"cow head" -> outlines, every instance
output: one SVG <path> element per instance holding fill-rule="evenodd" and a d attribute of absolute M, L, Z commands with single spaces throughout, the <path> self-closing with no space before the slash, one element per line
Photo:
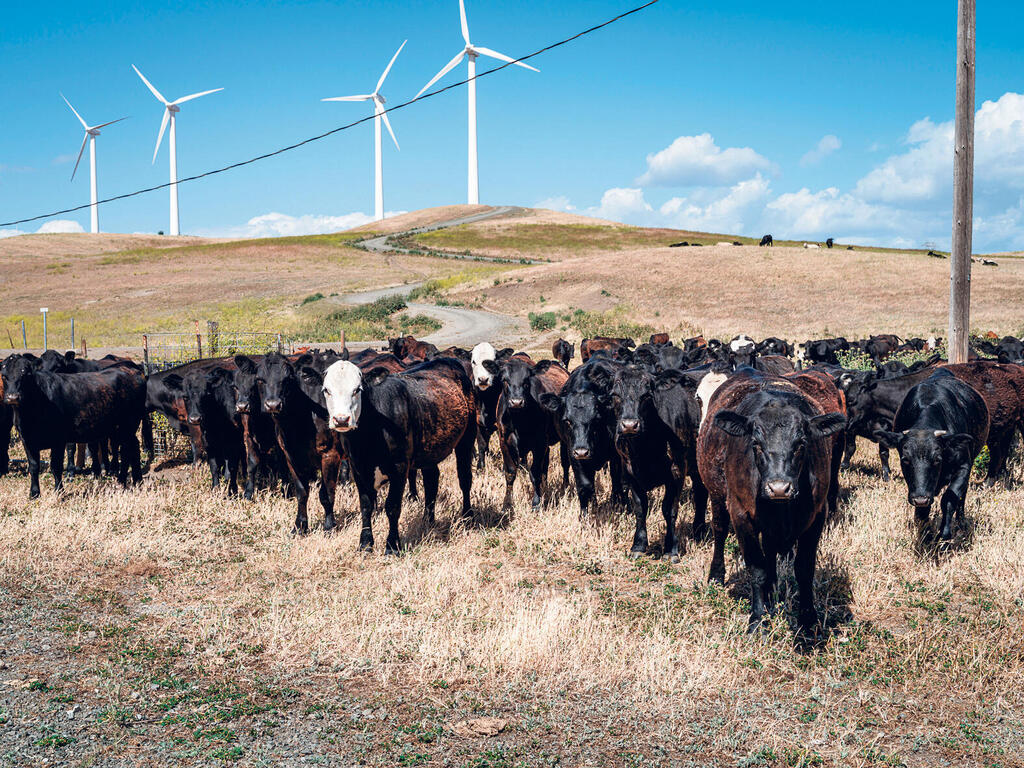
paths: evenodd
<path fill-rule="evenodd" d="M 809 442 L 830 436 L 845 428 L 847 419 L 840 413 L 831 413 L 810 418 L 797 407 L 777 398 L 769 398 L 753 416 L 746 416 L 735 411 L 723 410 L 715 414 L 714 425 L 729 434 L 747 440 L 753 460 L 759 498 L 771 501 L 790 501 L 799 494 L 801 478 L 804 472 Z"/>
<path fill-rule="evenodd" d="M 619 369 L 613 378 L 610 390 L 610 404 L 615 423 L 615 432 L 617 437 L 639 435 L 644 431 L 653 401 L 653 377 L 639 366 L 631 365 Z"/>
<path fill-rule="evenodd" d="M 55 350 L 45 350 L 40 357 L 40 370 L 59 373 L 67 372 L 70 366 L 76 358 L 76 353 L 70 350 L 63 354 Z"/>
<path fill-rule="evenodd" d="M 878 442 L 899 451 L 902 471 L 908 488 L 908 503 L 916 508 L 919 516 L 926 517 L 941 486 L 945 468 L 969 458 L 974 444 L 974 438 L 968 434 L 951 434 L 945 430 L 911 429 L 900 432 L 879 430 L 874 433 Z"/>
<path fill-rule="evenodd" d="M 602 365 L 591 364 L 574 384 L 560 395 L 549 393 L 542 394 L 539 399 L 540 406 L 556 417 L 561 438 L 567 443 L 571 457 L 578 461 L 590 460 L 596 455 L 603 442 L 607 440 L 606 417 L 609 405 L 608 396 L 612 376 L 609 370 Z"/>
<path fill-rule="evenodd" d="M 509 408 L 515 410 L 525 408 L 529 399 L 530 391 L 530 381 L 535 368 L 527 361 L 514 357 L 502 362 L 500 369 L 500 373 L 503 390 L 503 395 Z"/>
<path fill-rule="evenodd" d="M 474 347 L 471 353 L 471 367 L 474 386 L 482 391 L 486 391 L 494 381 L 494 374 L 485 365 L 486 361 L 494 362 L 496 358 L 496 352 L 493 346 L 487 342 L 482 342 Z"/>
<path fill-rule="evenodd" d="M 233 378 L 233 387 L 237 413 L 243 415 L 250 415 L 259 408 L 260 396 L 257 380 L 258 372 L 257 364 L 249 357 L 242 355 L 235 355 L 234 360 L 236 367 Z"/>
<path fill-rule="evenodd" d="M 290 398 L 294 397 L 298 389 L 298 381 L 295 372 L 295 368 L 287 358 L 277 353 L 270 353 L 263 358 L 257 367 L 257 384 L 261 398 L 263 411 L 272 415 L 277 415 L 281 414 Z"/>
<path fill-rule="evenodd" d="M 325 372 L 323 378 L 323 393 L 328 414 L 328 422 L 331 429 L 344 433 L 358 428 L 362 411 L 363 373 L 357 366 L 347 361 L 340 361 L 331 365 Z M 375 373 L 386 369 L 374 368 Z"/>
<path fill-rule="evenodd" d="M 4 361 L 0 371 L 3 383 L 4 402 L 11 406 L 18 407 L 35 389 L 35 373 L 38 367 L 38 358 L 22 355 L 13 355 Z"/>

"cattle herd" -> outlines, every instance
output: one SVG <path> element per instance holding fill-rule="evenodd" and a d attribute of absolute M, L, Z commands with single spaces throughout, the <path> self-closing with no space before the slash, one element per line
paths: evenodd
<path fill-rule="evenodd" d="M 889 358 L 898 350 L 935 351 L 940 341 L 879 335 L 854 343 L 838 337 L 794 344 L 774 337 L 757 342 L 743 334 L 727 342 L 697 337 L 674 344 L 666 334 L 656 334 L 646 343 L 603 337 L 584 339 L 578 348 L 581 364 L 570 370 L 576 347 L 560 338 L 545 361 L 483 342 L 471 350 L 438 348 L 410 337 L 391 339 L 387 350 L 319 351 L 199 360 L 149 375 L 128 358 L 82 359 L 56 352 L 10 355 L 0 365 L 0 474 L 7 472 L 12 426 L 18 427 L 30 472 L 30 497 L 39 496 L 40 452 L 48 450 L 56 489 L 91 456 L 91 472 L 114 474 L 123 485 L 142 481 L 140 438 L 152 461 L 152 413 L 159 413 L 191 442 L 195 458 L 207 457 L 213 486 L 252 498 L 258 486 L 277 489 L 296 501 L 295 533 L 308 532 L 307 500 L 318 479 L 324 531 L 333 529 L 337 484 L 354 482 L 361 514 L 360 549 L 374 548 L 372 520 L 379 489 L 386 487 L 387 554 L 400 552 L 399 521 L 404 495 L 422 495 L 427 526 L 433 523 L 442 461 L 454 453 L 463 515 L 472 519 L 471 488 L 497 433 L 509 507 L 520 467 L 528 472 L 534 510 L 549 501 L 548 472 L 552 449 L 558 452 L 563 490 L 573 485 L 582 516 L 597 504 L 596 474 L 608 471 L 611 501 L 636 515 L 631 556 L 654 552 L 675 561 L 682 550 L 676 517 L 687 479 L 693 508 L 692 538 L 714 540 L 709 580 L 724 583 L 726 534 L 734 531 L 752 581 L 752 629 L 770 609 L 778 556 L 794 551 L 801 631 L 811 631 L 817 621 L 812 585 L 819 538 L 837 506 L 841 469 L 848 467 L 859 436 L 877 443 L 886 480 L 890 449 L 896 449 L 921 536 L 929 530 L 931 507 L 939 499 L 938 539 L 950 539 L 963 512 L 970 475 L 982 447 L 988 446 L 987 485 L 1004 473 L 1014 433 L 1024 430 L 1024 344 L 1012 337 L 977 341 L 968 364 L 948 365 L 937 352 L 909 367 Z M 651 493 L 663 488 L 664 541 L 652 550 L 646 526 Z M 843 368 L 840 356 L 856 349 L 874 361 L 874 371 Z"/>

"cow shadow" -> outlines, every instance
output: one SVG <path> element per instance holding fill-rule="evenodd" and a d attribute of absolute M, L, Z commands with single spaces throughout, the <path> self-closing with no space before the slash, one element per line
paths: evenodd
<path fill-rule="evenodd" d="M 778 557 L 778 578 L 775 591 L 775 606 L 772 613 L 782 614 L 791 629 L 795 651 L 802 653 L 811 653 L 823 649 L 838 627 L 852 623 L 854 616 L 851 608 L 853 601 L 852 582 L 849 569 L 841 560 L 831 554 L 819 554 L 814 575 L 815 603 L 819 622 L 811 634 L 804 633 L 798 625 L 798 590 L 793 567 L 792 552 Z M 749 573 L 745 567 L 727 583 L 727 592 L 737 603 L 749 606 L 751 595 Z"/>

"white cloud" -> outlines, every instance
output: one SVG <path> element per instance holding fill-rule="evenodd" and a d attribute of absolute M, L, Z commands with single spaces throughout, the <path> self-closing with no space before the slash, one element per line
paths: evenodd
<path fill-rule="evenodd" d="M 834 135 L 830 134 L 822 137 L 814 148 L 808 152 L 801 158 L 800 163 L 803 166 L 815 165 L 819 163 L 827 157 L 837 151 L 842 147 L 842 143 L 840 139 Z"/>
<path fill-rule="evenodd" d="M 52 165 L 57 165 L 69 163 L 76 159 L 77 155 L 73 154 L 61 154 L 54 157 L 51 162 Z"/>
<path fill-rule="evenodd" d="M 373 217 L 360 211 L 342 215 L 323 215 L 309 214 L 294 216 L 277 212 L 271 212 L 249 219 L 244 226 L 200 230 L 196 233 L 206 236 L 246 238 L 259 238 L 333 233 L 374 222 Z M 406 211 L 386 212 L 386 217 L 400 215 Z"/>
<path fill-rule="evenodd" d="M 606 191 L 602 196 L 600 205 L 594 208 L 588 208 L 584 213 L 589 216 L 632 223 L 644 223 L 648 221 L 653 210 L 644 198 L 643 190 L 639 188 L 613 188 Z"/>
<path fill-rule="evenodd" d="M 721 148 L 716 145 L 711 135 L 705 134 L 678 137 L 669 147 L 647 157 L 647 171 L 635 182 L 641 186 L 725 186 L 747 178 L 760 171 L 773 173 L 777 170 L 774 164 L 750 148 Z"/>
<path fill-rule="evenodd" d="M 732 187 L 722 196 L 703 203 L 696 196 L 672 198 L 660 207 L 659 212 L 670 226 L 691 230 L 736 233 L 748 230 L 763 209 L 770 193 L 769 181 L 758 174 L 753 178 L 742 181 Z"/>
<path fill-rule="evenodd" d="M 546 198 L 536 203 L 534 207 L 545 209 L 570 212 L 576 210 L 567 196 L 562 195 Z"/>
<path fill-rule="evenodd" d="M 56 233 L 83 233 L 84 230 L 79 222 L 71 220 L 55 220 L 44 223 L 36 230 L 35 234 Z M 0 229 L 0 238 L 4 238 L 34 233 L 24 230 L 10 228 L 8 229 Z"/>

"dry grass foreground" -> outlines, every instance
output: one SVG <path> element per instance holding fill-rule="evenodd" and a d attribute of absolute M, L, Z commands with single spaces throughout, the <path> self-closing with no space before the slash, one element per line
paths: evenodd
<path fill-rule="evenodd" d="M 209 494 L 206 472 L 181 469 L 153 474 L 136 493 L 77 480 L 65 499 L 28 502 L 25 476 L 0 479 L 0 552 L 6 693 L 0 736 L 5 749 L 28 733 L 28 744 L 10 766 L 43 756 L 60 765 L 207 765 L 217 758 L 245 765 L 292 765 L 303 755 L 323 764 L 511 766 L 515 765 L 1016 766 L 1024 753 L 1024 632 L 1020 620 L 1024 587 L 1024 489 L 970 490 L 970 540 L 935 557 L 914 551 L 902 482 L 881 483 L 874 460 L 845 474 L 840 517 L 824 535 L 815 583 L 829 638 L 819 649 L 804 653 L 793 646 L 793 569 L 781 568 L 783 610 L 764 637 L 746 634 L 745 578 L 732 545 L 726 590 L 705 585 L 711 545 L 691 543 L 680 564 L 626 558 L 632 527 L 628 516 L 581 525 L 571 497 L 534 514 L 519 478 L 514 516 L 503 519 L 498 511 L 504 485 L 494 457 L 472 492 L 481 525 L 467 530 L 457 518 L 452 466 L 445 466 L 436 531 L 422 530 L 420 504 L 407 502 L 402 526 L 407 552 L 396 559 L 356 554 L 358 528 L 351 486 L 339 493 L 342 527 L 335 536 L 291 537 L 292 503 L 266 492 L 253 504 Z M 464 720 L 495 716 L 505 728 L 495 736 L 475 736 Z M 74 723 L 64 719 L 72 701 L 83 707 Z M 661 515 L 654 515 L 651 541 L 657 541 Z M 380 545 L 385 520 L 374 521 Z"/>

